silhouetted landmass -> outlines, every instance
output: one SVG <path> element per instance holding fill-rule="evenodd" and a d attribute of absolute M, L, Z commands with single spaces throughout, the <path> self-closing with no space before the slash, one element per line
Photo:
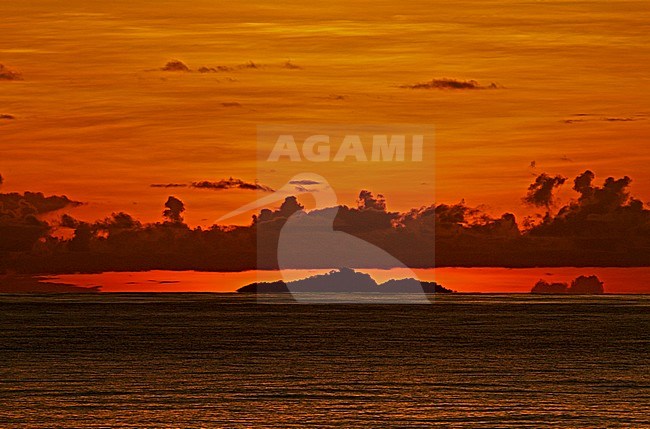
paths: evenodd
<path fill-rule="evenodd" d="M 348 268 L 341 268 L 325 274 L 312 276 L 307 278 L 286 283 L 282 281 L 254 283 L 238 288 L 237 293 L 286 293 L 292 292 L 301 293 L 309 292 L 330 293 L 447 293 L 454 292 L 434 282 L 420 282 L 411 278 L 407 279 L 391 280 L 379 285 L 369 274 L 357 272 Z"/>
<path fill-rule="evenodd" d="M 0 293 L 18 294 L 43 293 L 96 293 L 100 292 L 100 286 L 88 287 L 80 287 L 64 283 L 46 282 L 47 278 L 43 277 L 4 275 L 0 277 Z"/>
<path fill-rule="evenodd" d="M 593 275 L 591 276 L 580 276 L 573 280 L 570 285 L 564 282 L 559 282 L 549 283 L 543 280 L 539 280 L 532 289 L 530 293 L 537 294 L 573 294 L 577 295 L 598 294 L 604 294 L 604 283 L 599 280 L 597 276 Z"/>

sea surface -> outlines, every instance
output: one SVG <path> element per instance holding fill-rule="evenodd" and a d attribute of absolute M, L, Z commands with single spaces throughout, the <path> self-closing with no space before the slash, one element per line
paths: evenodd
<path fill-rule="evenodd" d="M 64 294 L 60 295 L 0 295 L 0 428 L 135 428 L 322 427 L 613 428 L 650 428 L 650 296 L 594 296 L 464 295 L 436 296 L 429 305 L 325 304 L 289 303 L 280 296 L 260 304 L 254 297 L 229 294 Z"/>

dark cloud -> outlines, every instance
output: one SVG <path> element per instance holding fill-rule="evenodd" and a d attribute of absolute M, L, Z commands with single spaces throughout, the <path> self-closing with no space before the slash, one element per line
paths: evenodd
<path fill-rule="evenodd" d="M 190 69 L 186 64 L 179 60 L 172 60 L 168 62 L 161 69 L 162 71 L 173 72 L 188 72 L 191 70 Z"/>
<path fill-rule="evenodd" d="M 192 182 L 191 187 L 199 189 L 223 190 L 232 189 L 257 190 L 267 192 L 273 192 L 273 189 L 265 185 L 254 183 L 246 182 L 240 179 L 229 177 L 231 178 L 219 180 L 215 182 L 207 181 Z"/>
<path fill-rule="evenodd" d="M 246 63 L 239 65 L 238 68 L 247 69 L 258 69 L 262 67 L 261 65 L 256 63 L 251 60 Z"/>
<path fill-rule="evenodd" d="M 642 118 L 619 117 L 618 117 L 608 117 L 603 119 L 606 121 L 611 122 L 628 122 L 642 120 Z"/>
<path fill-rule="evenodd" d="M 311 180 L 293 180 L 288 183 L 295 185 L 301 185 L 305 186 L 312 185 L 317 185 L 322 183 L 317 181 Z"/>
<path fill-rule="evenodd" d="M 9 81 L 22 80 L 22 78 L 21 74 L 12 70 L 11 70 L 2 64 L 0 64 L 0 80 L 5 80 Z"/>
<path fill-rule="evenodd" d="M 30 251 L 40 239 L 46 238 L 50 228 L 49 224 L 41 219 L 42 215 L 83 204 L 72 200 L 64 196 L 51 196 L 47 197 L 40 193 L 27 192 L 23 194 L 15 193 L 0 193 L 0 261 L 2 251 Z M 2 268 L 0 263 L 0 273 Z"/>
<path fill-rule="evenodd" d="M 63 214 L 60 221 L 59 226 L 65 228 L 70 228 L 74 229 L 78 227 L 80 223 L 78 220 L 68 214 Z"/>
<path fill-rule="evenodd" d="M 2 175 L 0 173 L 0 185 L 1 187 L 4 182 L 4 179 Z"/>
<path fill-rule="evenodd" d="M 372 209 L 376 210 L 385 211 L 386 209 L 386 202 L 384 196 L 380 194 L 375 198 L 371 192 L 366 190 L 362 190 L 359 195 L 357 202 L 359 210 L 365 210 Z"/>
<path fill-rule="evenodd" d="M 16 117 L 10 114 L 0 114 L 0 120 L 12 120 Z"/>
<path fill-rule="evenodd" d="M 605 116 L 601 116 L 594 114 L 577 114 L 572 117 L 564 120 L 562 122 L 569 124 L 585 122 L 631 122 L 645 120 L 646 115 L 642 114 L 634 114 L 636 115 L 622 117 L 614 116 L 609 117 Z"/>
<path fill-rule="evenodd" d="M 536 179 L 534 183 L 529 186 L 527 195 L 523 199 L 525 203 L 535 206 L 548 208 L 552 206 L 554 202 L 554 196 L 552 192 L 566 182 L 567 178 L 562 176 L 550 176 L 545 173 L 541 173 Z"/>
<path fill-rule="evenodd" d="M 200 73 L 216 73 L 233 71 L 234 70 L 232 67 L 226 66 L 219 66 L 211 67 L 203 66 L 196 70 Z"/>
<path fill-rule="evenodd" d="M 404 85 L 400 86 L 403 88 L 414 89 L 436 89 L 467 90 L 490 89 L 497 89 L 499 85 L 492 83 L 486 86 L 480 85 L 476 80 L 462 81 L 454 79 L 443 78 L 441 79 L 434 79 L 430 81 Z"/>
<path fill-rule="evenodd" d="M 127 213 L 122 212 L 118 212 L 103 220 L 95 222 L 92 226 L 94 231 L 106 231 L 110 233 L 115 231 L 138 230 L 142 228 L 143 224 Z M 184 205 L 181 201 L 173 197 L 170 197 L 165 205 L 166 209 L 163 216 L 170 220 L 175 219 L 179 222 L 182 222 L 181 213 L 185 210 Z"/>
<path fill-rule="evenodd" d="M 283 68 L 295 70 L 302 69 L 304 68 L 293 63 L 289 60 L 284 63 Z"/>
<path fill-rule="evenodd" d="M 182 213 L 186 210 L 183 202 L 173 196 L 170 196 L 165 204 L 166 209 L 163 212 L 163 217 L 170 222 L 179 224 L 183 222 Z"/>
<path fill-rule="evenodd" d="M 81 206 L 83 203 L 69 199 L 67 196 L 44 196 L 44 194 L 39 192 L 25 192 L 24 194 L 16 193 L 4 193 L 0 194 L 0 213 L 5 214 L 22 212 L 35 215 L 40 215 L 57 211 L 66 208 Z"/>
<path fill-rule="evenodd" d="M 242 105 L 240 103 L 236 102 L 224 102 L 222 103 L 221 103 L 223 107 L 242 107 Z"/>
<path fill-rule="evenodd" d="M 263 208 L 247 226 L 214 225 L 209 228 L 191 228 L 183 222 L 185 204 L 176 197 L 168 197 L 161 222 L 143 223 L 126 213 L 116 213 L 90 224 L 63 214 L 56 226 L 75 229 L 71 240 L 49 235 L 51 228 L 39 215 L 76 204 L 65 197 L 46 197 L 41 194 L 0 194 L 0 272 L 10 270 L 23 273 L 57 273 L 111 271 L 138 271 L 155 269 L 229 271 L 276 268 L 278 241 L 286 221 L 294 214 L 306 220 L 297 237 L 317 246 L 313 228 L 319 234 L 332 230 L 344 232 L 376 245 L 410 267 L 477 266 L 527 267 L 556 266 L 650 266 L 650 212 L 641 201 L 630 195 L 631 178 L 608 178 L 596 185 L 594 172 L 586 171 L 573 180 L 574 199 L 553 214 L 549 210 L 534 223 L 521 230 L 514 215 L 490 216 L 480 209 L 468 206 L 464 201 L 454 204 L 433 203 L 401 213 L 389 211 L 384 197 L 366 190 L 360 192 L 356 207 L 341 206 L 306 210 L 295 196 L 287 196 L 279 208 Z M 560 181 L 557 176 L 545 175 L 530 189 L 541 206 L 550 205 L 552 192 Z M 576 280 L 575 286 L 565 285 L 572 293 L 599 290 L 592 280 Z M 226 179 L 221 182 L 207 182 L 206 189 L 227 189 L 240 186 L 238 179 Z M 308 187 L 317 183 L 298 181 L 294 186 Z M 247 189 L 257 189 L 256 184 L 248 183 Z"/>
<path fill-rule="evenodd" d="M 178 188 L 185 187 L 189 186 L 186 184 L 172 183 L 168 183 L 166 184 L 150 184 L 150 187 L 155 188 Z"/>
<path fill-rule="evenodd" d="M 533 237 L 550 237 L 570 243 L 579 252 L 571 257 L 579 261 L 587 259 L 607 261 L 611 264 L 632 263 L 646 265 L 642 260 L 650 261 L 648 250 L 650 246 L 650 210 L 645 209 L 642 201 L 630 196 L 629 187 L 632 180 L 627 176 L 617 179 L 610 177 L 605 180 L 602 186 L 594 185 L 595 174 L 588 170 L 575 178 L 573 189 L 580 195 L 577 199 L 562 207 L 555 216 L 547 215 L 541 223 L 530 230 L 529 235 Z"/>

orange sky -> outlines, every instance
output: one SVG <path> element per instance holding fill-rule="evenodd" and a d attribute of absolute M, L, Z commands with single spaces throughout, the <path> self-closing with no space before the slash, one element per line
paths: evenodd
<path fill-rule="evenodd" d="M 23 81 L 0 81 L 0 113 L 14 115 L 17 119 L 0 121 L 0 171 L 5 177 L 4 192 L 30 190 L 61 194 L 89 203 L 75 212 L 88 221 L 122 209 L 144 220 L 159 220 L 163 202 L 171 192 L 186 202 L 189 224 L 209 224 L 224 213 L 253 198 L 250 192 L 152 189 L 150 183 L 185 183 L 233 176 L 252 181 L 257 174 L 254 151 L 257 125 L 280 123 L 400 123 L 433 124 L 436 129 L 436 199 L 440 202 L 466 201 L 499 215 L 502 211 L 527 212 L 520 200 L 535 171 L 574 176 L 588 168 L 603 177 L 629 175 L 634 179 L 632 192 L 641 199 L 650 200 L 649 114 L 650 12 L 645 2 L 467 1 L 448 3 L 379 1 L 310 3 L 286 1 L 225 2 L 212 0 L 178 1 L 37 1 L 0 3 L 0 63 L 23 74 Z M 416 187 L 405 192 L 403 181 L 390 178 L 373 182 L 373 191 L 385 193 L 391 210 L 432 203 L 430 193 Z M 466 91 L 405 89 L 398 87 L 435 78 L 473 79 L 482 84 L 498 83 L 502 89 Z M 195 69 L 201 66 L 236 66 L 252 60 L 264 67 L 209 74 L 152 71 L 177 58 Z M 341 202 L 352 204 L 359 184 L 352 183 L 340 190 Z M 303 68 L 296 71 L 280 67 L 288 60 Z M 560 197 L 566 203 L 574 194 L 566 186 Z M 604 118 L 633 119 L 628 121 L 608 121 Z M 535 159 L 537 170 L 528 166 Z"/>

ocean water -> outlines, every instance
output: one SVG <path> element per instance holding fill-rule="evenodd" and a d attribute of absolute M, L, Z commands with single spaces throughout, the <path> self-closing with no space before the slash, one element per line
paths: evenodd
<path fill-rule="evenodd" d="M 101 295 L 0 296 L 0 428 L 208 428 L 231 427 L 411 427 L 523 428 L 650 427 L 650 296 L 561 297 L 514 295 L 469 295 L 439 296 L 429 305 L 326 305 L 292 304 L 279 297 L 269 305 L 259 305 L 253 297 L 228 294 L 109 294 Z"/>

